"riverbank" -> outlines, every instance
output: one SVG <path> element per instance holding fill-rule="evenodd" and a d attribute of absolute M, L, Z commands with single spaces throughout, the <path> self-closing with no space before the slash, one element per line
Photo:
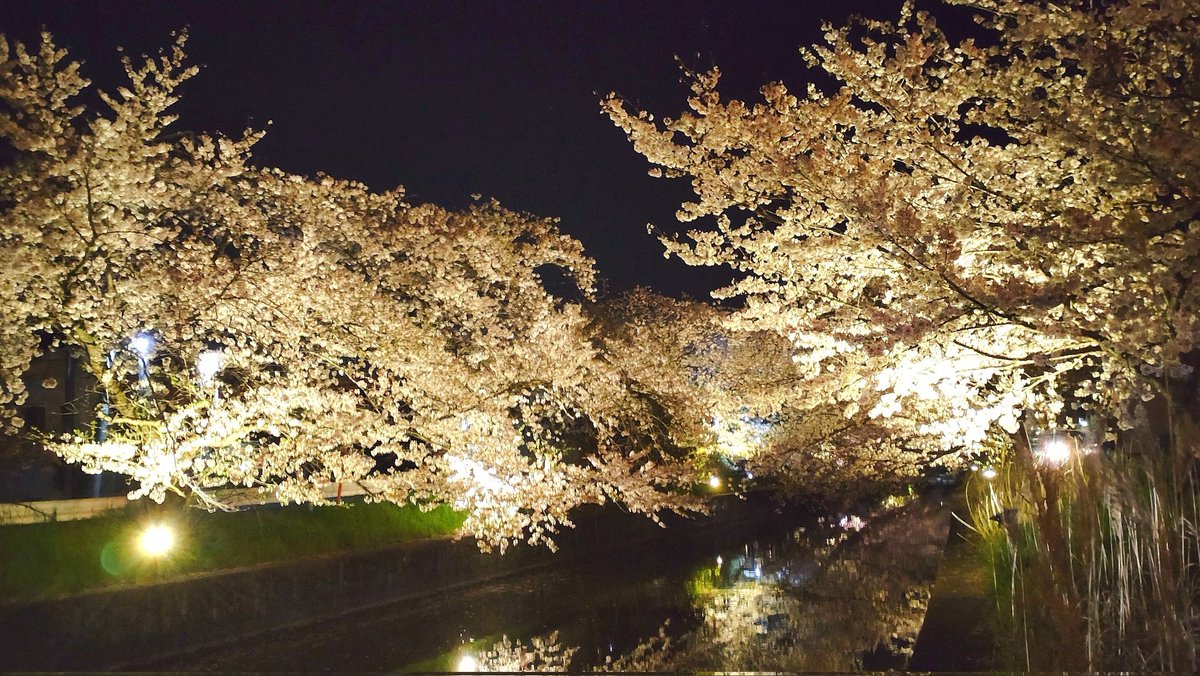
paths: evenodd
<path fill-rule="evenodd" d="M 355 499 L 339 506 L 262 506 L 231 513 L 212 513 L 175 504 L 157 505 L 148 501 L 125 502 L 124 506 L 89 519 L 0 526 L 0 605 L 32 601 L 107 588 L 130 587 L 184 579 L 188 577 L 322 555 L 384 548 L 405 542 L 452 535 L 459 530 L 466 516 L 443 505 L 425 512 L 413 505 L 367 504 Z M 151 526 L 165 529 L 174 542 L 157 556 L 140 551 L 139 539 Z"/>
<path fill-rule="evenodd" d="M 564 562 L 649 540 L 667 533 L 700 539 L 774 517 L 774 507 L 765 499 L 742 500 L 732 498 L 718 502 L 712 516 L 693 520 L 667 516 L 667 532 L 643 517 L 609 509 L 582 514 L 575 529 L 563 533 L 557 555 L 542 548 L 518 547 L 503 555 L 481 553 L 472 539 L 439 538 L 406 543 L 382 549 L 311 557 L 296 561 L 262 565 L 118 589 L 98 590 L 48 599 L 0 604 L 0 652 L 5 670 L 58 671 L 109 669 L 283 627 L 292 626 L 373 606 L 450 591 L 533 568 Z"/>
<path fill-rule="evenodd" d="M 976 672 L 993 670 L 995 661 L 994 621 L 995 613 L 994 602 L 988 592 L 987 572 L 979 558 L 976 545 L 971 542 L 972 532 L 965 522 L 970 519 L 965 500 L 960 492 L 949 505 L 957 518 L 952 519 L 929 605 L 908 668 L 913 671 L 932 672 Z"/>

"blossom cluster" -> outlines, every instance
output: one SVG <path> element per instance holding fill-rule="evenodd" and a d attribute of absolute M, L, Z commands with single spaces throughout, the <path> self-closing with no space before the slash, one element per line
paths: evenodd
<path fill-rule="evenodd" d="M 762 461 L 774 470 L 811 478 L 836 471 L 859 475 L 962 458 L 1025 427 L 1069 429 L 1088 417 L 1104 423 L 1112 436 L 1133 425 L 1140 402 L 1169 393 L 1192 371 L 1200 303 L 1195 277 L 1200 267 L 1200 174 L 1193 159 L 1200 154 L 1200 100 L 1194 56 L 1200 48 L 1200 11 L 1195 2 L 1134 0 L 1106 3 L 977 1 L 980 39 L 950 39 L 931 15 L 907 5 L 896 23 L 863 19 L 826 31 L 824 44 L 802 50 L 809 64 L 837 84 L 795 93 L 781 82 L 765 85 L 757 104 L 721 98 L 718 69 L 691 75 L 690 111 L 662 120 L 610 94 L 603 108 L 660 176 L 689 178 L 696 197 L 679 211 L 679 219 L 702 223 L 683 238 L 663 238 L 668 250 L 692 265 L 730 265 L 741 277 L 717 295 L 742 302 L 741 324 L 789 338 L 800 370 L 793 388 L 777 390 L 781 408 L 794 423 Z"/>
<path fill-rule="evenodd" d="M 613 501 L 652 516 L 664 509 L 704 509 L 688 485 L 696 471 L 684 452 L 665 453 L 658 443 L 694 437 L 681 417 L 664 436 L 640 435 L 670 392 L 647 396 L 626 384 L 653 380 L 637 358 L 617 357 L 624 343 L 599 337 L 601 311 L 590 302 L 569 302 L 548 292 L 541 274 L 550 267 L 575 285 L 578 296 L 590 300 L 595 272 L 579 242 L 560 233 L 555 222 L 482 201 L 460 212 L 408 203 L 402 191 L 374 192 L 360 184 L 324 176 L 310 178 L 252 165 L 249 154 L 260 133 L 231 138 L 168 131 L 179 85 L 196 72 L 184 63 L 182 36 L 171 49 L 141 63 L 125 60 L 128 86 L 99 96 L 109 109 L 101 114 L 76 103 L 91 85 L 46 34 L 35 51 L 0 40 L 0 134 L 17 152 L 0 173 L 0 399 L 11 433 L 21 422 L 15 411 L 26 395 L 23 377 L 33 360 L 50 348 L 73 350 L 95 381 L 97 408 L 90 426 L 48 442 L 51 449 L 89 471 L 114 471 L 131 478 L 131 499 L 180 493 L 213 508 L 222 507 L 215 489 L 232 486 L 260 489 L 285 501 L 326 502 L 330 484 L 354 485 L 376 499 L 429 506 L 453 504 L 468 513 L 466 527 L 486 548 L 524 541 L 549 544 L 577 505 Z"/>

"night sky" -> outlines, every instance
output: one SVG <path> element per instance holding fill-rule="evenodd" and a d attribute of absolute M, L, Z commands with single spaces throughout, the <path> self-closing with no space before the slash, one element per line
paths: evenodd
<path fill-rule="evenodd" d="M 599 98 L 613 90 L 659 116 L 682 112 L 687 94 L 675 56 L 692 68 L 721 67 L 725 95 L 752 98 L 761 84 L 781 79 L 798 90 L 807 80 L 798 47 L 819 41 L 821 21 L 843 22 L 852 13 L 895 19 L 900 2 L 846 0 L 771 2 L 380 2 L 17 2 L 5 0 L 0 15 L 0 32 L 30 44 L 43 26 L 84 65 L 84 74 L 104 88 L 121 83 L 117 46 L 136 56 L 170 45 L 172 31 L 189 27 L 188 58 L 204 69 L 184 87 L 179 128 L 232 134 L 273 121 L 255 153 L 256 162 L 308 176 L 320 172 L 386 189 L 403 184 L 412 203 L 432 202 L 452 209 L 469 204 L 473 193 L 495 198 L 509 208 L 560 218 L 563 229 L 581 240 L 613 292 L 643 284 L 669 294 L 703 296 L 729 279 L 729 271 L 691 268 L 676 260 L 664 260 L 661 245 L 645 231 L 647 221 L 671 232 L 683 229 L 673 214 L 690 193 L 686 180 L 655 180 L 646 175 L 647 164 L 599 110 Z"/>

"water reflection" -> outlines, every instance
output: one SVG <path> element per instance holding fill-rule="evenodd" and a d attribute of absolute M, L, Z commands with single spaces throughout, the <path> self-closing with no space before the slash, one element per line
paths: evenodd
<path fill-rule="evenodd" d="M 506 637 L 472 655 L 470 665 L 479 671 L 570 670 L 650 671 L 727 670 L 847 671 L 905 668 L 923 619 L 946 530 L 946 521 L 928 506 L 918 505 L 903 515 L 878 519 L 869 525 L 860 515 L 825 520 L 814 528 L 799 528 L 777 541 L 746 543 L 740 550 L 724 551 L 692 574 L 685 584 L 693 610 L 690 617 L 664 617 L 655 631 L 619 654 L 613 654 L 613 642 L 590 654 L 585 644 L 566 645 L 559 629 L 523 641 Z"/>
<path fill-rule="evenodd" d="M 903 669 L 922 621 L 948 527 L 948 515 L 935 500 L 916 503 L 893 515 L 836 514 L 792 526 L 695 536 L 674 535 L 658 543 L 592 560 L 562 564 L 466 590 L 378 608 L 303 627 L 256 636 L 215 651 L 204 651 L 135 667 L 171 671 L 586 671 L 766 670 L 829 671 Z"/>

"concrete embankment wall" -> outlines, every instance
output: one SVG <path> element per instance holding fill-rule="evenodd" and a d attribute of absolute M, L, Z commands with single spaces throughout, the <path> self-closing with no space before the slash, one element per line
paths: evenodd
<path fill-rule="evenodd" d="M 540 566 L 565 564 L 584 556 L 633 545 L 654 538 L 720 539 L 724 533 L 771 520 L 774 512 L 767 501 L 730 499 L 719 504 L 711 516 L 689 520 L 668 516 L 665 531 L 643 517 L 608 509 L 581 516 L 577 528 L 561 534 L 559 554 L 542 548 L 518 547 L 503 554 L 482 554 L 472 539 L 441 539 L 408 543 L 387 549 L 314 558 L 205 575 L 165 583 L 92 592 L 26 603 L 0 603 L 0 671 L 64 671 L 109 669 L 156 656 L 167 655 L 254 634 L 410 598 L 446 592 Z"/>

